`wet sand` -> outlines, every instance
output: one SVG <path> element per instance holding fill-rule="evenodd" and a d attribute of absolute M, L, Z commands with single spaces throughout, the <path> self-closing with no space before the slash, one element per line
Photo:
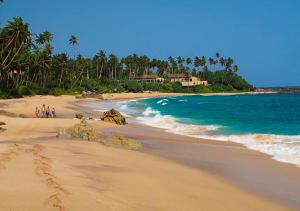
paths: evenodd
<path fill-rule="evenodd" d="M 116 131 L 113 127 L 106 130 L 108 133 L 113 132 L 120 132 L 133 139 L 139 140 L 143 145 L 142 152 L 160 156 L 193 168 L 206 171 L 237 185 L 249 191 L 254 192 L 270 199 L 281 203 L 297 210 L 300 210 L 300 168 L 294 165 L 280 162 L 274 160 L 268 155 L 252 150 L 250 150 L 239 144 L 231 142 L 224 142 L 208 140 L 202 140 L 195 138 L 172 134 L 163 131 L 162 129 L 154 128 L 138 124 L 133 120 L 127 127 L 120 128 Z"/>

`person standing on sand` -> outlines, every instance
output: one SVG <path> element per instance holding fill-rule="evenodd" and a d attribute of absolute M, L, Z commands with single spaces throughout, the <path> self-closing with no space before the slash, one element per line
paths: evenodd
<path fill-rule="evenodd" d="M 50 110 L 49 105 L 46 110 L 46 117 L 49 118 L 50 114 Z"/>
<path fill-rule="evenodd" d="M 39 118 L 40 116 L 40 111 L 38 107 L 36 107 L 35 114 L 36 118 Z"/>
<path fill-rule="evenodd" d="M 46 115 L 46 108 L 44 103 L 41 109 L 41 112 L 43 119 Z"/>
<path fill-rule="evenodd" d="M 55 108 L 53 107 L 51 111 L 51 114 L 52 118 L 55 118 L 56 116 Z"/>

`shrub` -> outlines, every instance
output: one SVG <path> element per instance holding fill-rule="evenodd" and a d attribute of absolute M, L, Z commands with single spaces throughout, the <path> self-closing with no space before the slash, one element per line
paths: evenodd
<path fill-rule="evenodd" d="M 193 91 L 196 93 L 211 93 L 212 91 L 209 87 L 203 86 L 196 86 Z"/>
<path fill-rule="evenodd" d="M 60 88 L 54 88 L 49 91 L 49 92 L 51 95 L 58 96 L 65 94 L 65 90 Z"/>
<path fill-rule="evenodd" d="M 0 99 L 5 99 L 9 98 L 9 94 L 6 92 L 0 90 Z"/>
<path fill-rule="evenodd" d="M 177 82 L 172 84 L 172 88 L 173 92 L 179 93 L 183 93 L 187 91 L 182 87 L 182 86 L 180 82 Z"/>
<path fill-rule="evenodd" d="M 144 83 L 143 86 L 143 90 L 152 91 L 160 91 L 162 88 L 161 83 L 155 82 L 150 82 L 148 83 Z"/>
<path fill-rule="evenodd" d="M 167 92 L 173 92 L 173 90 L 172 83 L 169 81 L 165 81 L 162 85 L 162 91 Z"/>
<path fill-rule="evenodd" d="M 28 96 L 35 95 L 35 91 L 34 93 L 29 87 L 24 86 L 20 86 L 17 90 L 19 96 Z"/>
<path fill-rule="evenodd" d="M 108 87 L 109 91 L 115 93 L 124 92 L 127 90 L 119 83 L 115 83 L 108 85 Z"/>
<path fill-rule="evenodd" d="M 84 79 L 81 84 L 82 87 L 86 90 L 91 91 L 96 89 L 97 87 L 98 82 L 96 80 L 92 79 Z"/>
<path fill-rule="evenodd" d="M 99 87 L 98 85 L 97 92 L 97 93 L 101 94 L 105 93 L 109 93 L 110 91 L 108 87 L 104 85 L 100 85 Z"/>
<path fill-rule="evenodd" d="M 132 80 L 131 81 L 127 81 L 125 85 L 125 87 L 128 91 L 133 92 L 139 92 L 143 91 L 143 88 L 141 84 L 136 81 Z"/>

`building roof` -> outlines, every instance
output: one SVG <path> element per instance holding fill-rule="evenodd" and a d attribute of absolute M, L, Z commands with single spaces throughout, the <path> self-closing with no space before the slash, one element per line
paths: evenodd
<path fill-rule="evenodd" d="M 185 78 L 189 77 L 187 74 L 183 73 L 174 73 L 172 74 L 168 74 L 168 78 Z"/>
<path fill-rule="evenodd" d="M 156 74 L 143 74 L 145 75 L 135 77 L 135 79 L 154 79 L 161 78 Z"/>

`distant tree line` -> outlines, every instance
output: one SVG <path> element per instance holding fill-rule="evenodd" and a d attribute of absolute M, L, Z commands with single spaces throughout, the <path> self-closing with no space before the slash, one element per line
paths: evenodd
<path fill-rule="evenodd" d="M 213 57 L 197 56 L 194 58 L 184 58 L 180 56 L 176 58 L 170 56 L 167 60 L 151 58 L 145 55 L 141 56 L 134 54 L 121 58 L 114 54 L 107 54 L 104 50 L 100 50 L 96 55 L 91 58 L 86 58 L 75 52 L 79 42 L 75 35 L 70 35 L 69 44 L 74 48 L 74 52 L 71 57 L 65 53 L 53 54 L 54 48 L 52 44 L 53 35 L 50 31 L 45 31 L 39 34 L 32 33 L 29 29 L 29 25 L 23 21 L 22 17 L 15 17 L 6 24 L 0 31 L 0 95 L 14 95 L 39 94 L 55 92 L 67 93 L 75 90 L 79 91 L 86 90 L 95 90 L 101 92 L 124 91 L 141 91 L 147 89 L 152 89 L 160 91 L 176 91 L 169 88 L 178 85 L 171 85 L 166 79 L 165 84 L 147 85 L 139 85 L 133 81 L 135 77 L 145 74 L 155 73 L 163 77 L 170 73 L 189 73 L 209 82 L 212 86 L 205 91 L 218 91 L 251 90 L 254 88 L 244 80 L 241 76 L 237 75 L 239 69 L 231 57 L 226 58 L 217 53 Z M 182 89 L 177 91 L 196 91 L 189 89 Z M 129 87 L 136 87 L 133 90 Z M 214 86 L 219 88 L 214 90 Z"/>

